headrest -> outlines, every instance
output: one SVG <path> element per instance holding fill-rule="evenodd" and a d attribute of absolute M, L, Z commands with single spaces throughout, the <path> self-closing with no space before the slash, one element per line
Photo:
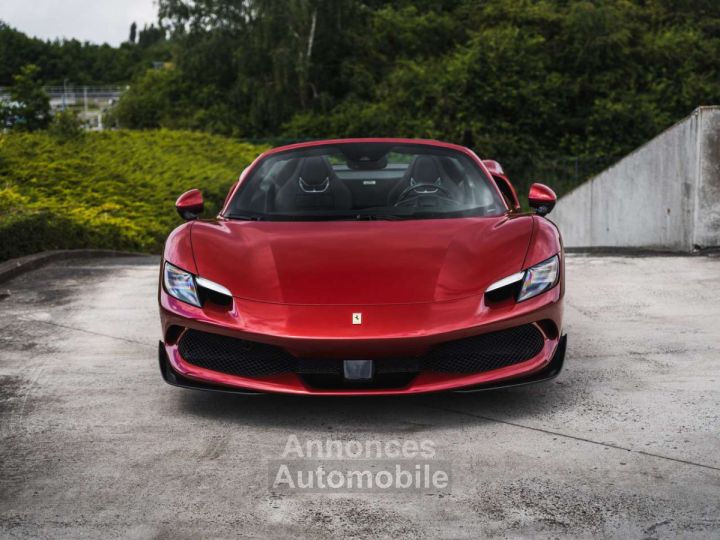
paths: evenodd
<path fill-rule="evenodd" d="M 304 160 L 299 176 L 303 183 L 310 186 L 322 186 L 329 178 L 330 173 L 326 161 L 321 157 L 309 157 Z"/>
<path fill-rule="evenodd" d="M 419 156 L 414 164 L 412 177 L 416 183 L 421 184 L 425 183 L 430 184 L 435 183 L 438 179 L 442 177 L 442 172 L 436 159 L 431 156 Z"/>

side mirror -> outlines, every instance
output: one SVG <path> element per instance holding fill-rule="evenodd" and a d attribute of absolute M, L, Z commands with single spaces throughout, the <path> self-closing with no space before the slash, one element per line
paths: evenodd
<path fill-rule="evenodd" d="M 179 214 L 183 219 L 188 221 L 197 219 L 202 213 L 204 209 L 204 203 L 201 191 L 197 189 L 193 189 L 186 192 L 179 197 L 176 202 L 176 208 Z"/>
<path fill-rule="evenodd" d="M 554 207 L 557 201 L 557 197 L 553 190 L 543 184 L 535 183 L 531 185 L 528 198 L 529 200 L 529 206 L 536 209 L 536 213 L 541 216 L 547 215 Z"/>

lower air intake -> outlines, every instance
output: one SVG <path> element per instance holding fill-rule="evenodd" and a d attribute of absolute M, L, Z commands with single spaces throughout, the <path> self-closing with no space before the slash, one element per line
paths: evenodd
<path fill-rule="evenodd" d="M 182 357 L 188 362 L 199 367 L 228 374 L 246 377 L 262 377 L 295 371 L 295 358 L 280 347 L 190 329 L 183 334 L 179 343 L 179 351 Z"/>
<path fill-rule="evenodd" d="M 466 374 L 479 373 L 513 365 L 529 360 L 541 352 L 544 345 L 544 336 L 536 326 L 529 324 L 500 331 L 447 342 L 433 347 L 422 360 L 423 369 L 430 371 Z"/>
<path fill-rule="evenodd" d="M 380 359 L 375 361 L 375 376 L 388 376 L 406 374 L 411 377 L 422 371 L 463 374 L 481 373 L 520 363 L 531 359 L 542 351 L 544 344 L 544 335 L 535 325 L 529 324 L 505 330 L 443 343 L 435 346 L 421 357 L 411 358 Z M 280 347 L 189 329 L 182 336 L 179 343 L 179 354 L 188 362 L 199 367 L 223 373 L 245 377 L 262 377 L 288 373 L 295 373 L 310 379 L 328 377 L 334 380 L 342 375 L 342 359 L 330 360 L 297 359 Z"/>

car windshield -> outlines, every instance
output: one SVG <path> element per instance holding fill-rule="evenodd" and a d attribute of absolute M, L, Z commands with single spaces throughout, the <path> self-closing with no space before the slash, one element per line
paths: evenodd
<path fill-rule="evenodd" d="M 231 219 L 293 220 L 386 219 L 411 219 L 500 215 L 507 209 L 489 180 L 478 166 L 464 153 L 431 145 L 384 143 L 342 143 L 299 149 L 275 154 L 265 158 L 244 182 L 232 201 L 225 216 Z"/>

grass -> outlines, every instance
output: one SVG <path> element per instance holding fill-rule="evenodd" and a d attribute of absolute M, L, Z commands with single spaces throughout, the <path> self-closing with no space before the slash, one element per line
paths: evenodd
<path fill-rule="evenodd" d="M 165 237 L 181 221 L 174 209 L 174 202 L 181 193 L 196 186 L 202 190 L 206 200 L 206 215 L 211 215 L 218 210 L 230 187 L 242 171 L 265 147 L 201 133 L 179 131 L 160 130 L 156 131 L 113 131 L 84 134 L 78 138 L 64 139 L 45 133 L 11 133 L 0 136 L 0 261 L 48 249 L 100 248 L 141 251 L 156 253 L 160 251 Z"/>

